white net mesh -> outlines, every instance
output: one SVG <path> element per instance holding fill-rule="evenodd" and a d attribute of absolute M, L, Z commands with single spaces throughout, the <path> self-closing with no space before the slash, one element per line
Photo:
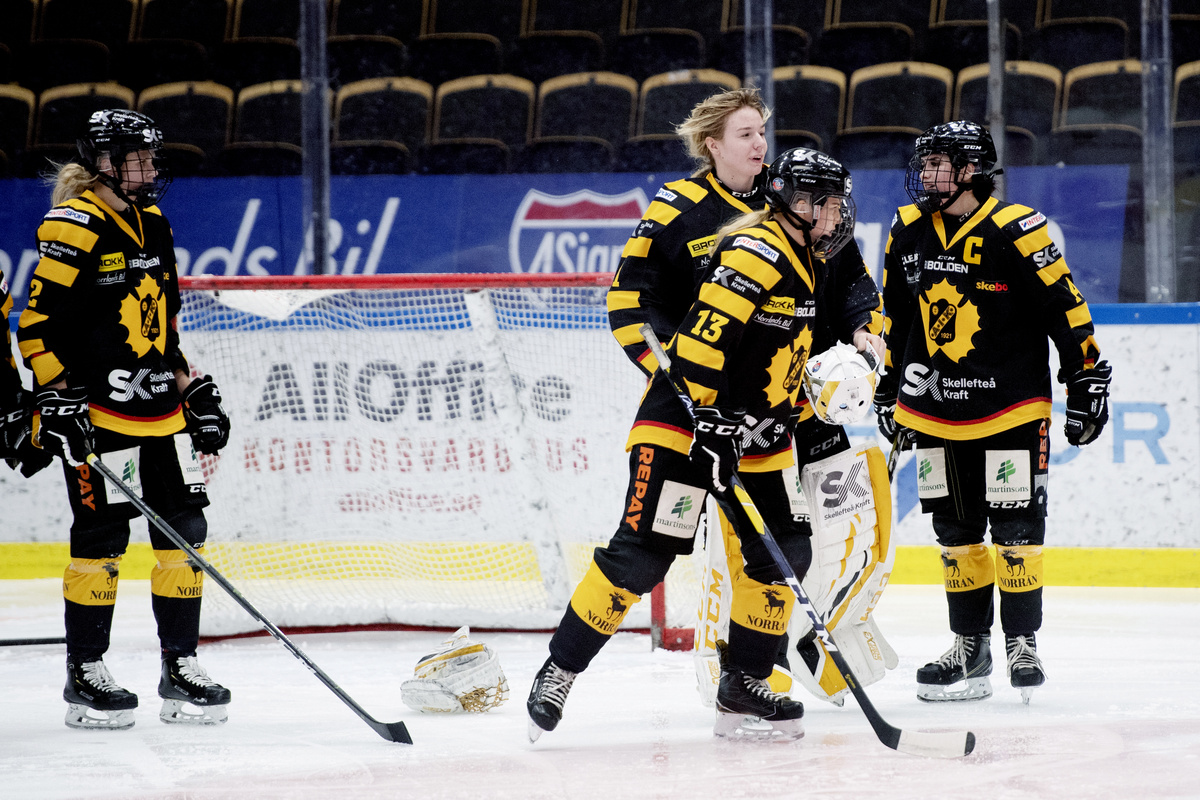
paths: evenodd
<path fill-rule="evenodd" d="M 596 545 L 606 543 L 616 525 L 628 476 L 624 441 L 645 382 L 608 333 L 603 286 L 547 286 L 489 288 L 186 290 L 180 319 L 186 353 L 197 369 L 214 377 L 234 426 L 229 445 L 218 457 L 202 457 L 210 487 L 208 557 L 258 609 L 280 626 L 395 624 L 542 629 L 555 626 Z M 678 559 L 668 580 L 668 626 L 692 626 L 698 577 L 689 559 Z M 207 590 L 201 632 L 216 635 L 256 629 L 258 625 L 214 586 Z M 647 601 L 627 621 L 628 627 L 649 625 Z"/>

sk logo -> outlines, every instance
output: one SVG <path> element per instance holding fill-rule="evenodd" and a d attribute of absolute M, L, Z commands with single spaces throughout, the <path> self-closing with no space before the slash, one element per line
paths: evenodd
<path fill-rule="evenodd" d="M 1010 460 L 1006 460 L 1002 462 L 997 470 L 996 479 L 1001 482 L 1007 484 L 1016 471 L 1015 464 Z"/>
<path fill-rule="evenodd" d="M 691 496 L 684 496 L 678 500 L 672 510 L 672 514 L 682 519 L 684 516 L 692 507 L 693 502 Z"/>

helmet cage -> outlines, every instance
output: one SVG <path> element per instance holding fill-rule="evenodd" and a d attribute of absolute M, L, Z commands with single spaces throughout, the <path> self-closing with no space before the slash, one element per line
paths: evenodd
<path fill-rule="evenodd" d="M 776 157 L 768 169 L 765 197 L 773 212 L 783 217 L 793 226 L 804 232 L 814 255 L 820 258 L 831 258 L 852 239 L 856 215 L 856 207 L 851 196 L 852 181 L 848 172 L 839 162 L 820 152 L 804 148 L 793 148 Z M 830 198 L 841 200 L 841 221 L 830 231 L 814 239 L 812 233 L 815 224 Z M 795 203 L 803 199 L 811 204 L 813 221 L 803 219 L 794 210 Z"/>
<path fill-rule="evenodd" d="M 126 202 L 144 208 L 154 205 L 162 199 L 173 179 L 167 162 L 161 131 L 150 118 L 140 113 L 121 109 L 96 111 L 91 116 L 87 133 L 75 142 L 79 154 L 77 161 Z M 149 150 L 156 176 L 149 181 L 130 187 L 124 186 L 127 179 L 125 171 L 128 154 Z M 100 165 L 106 156 L 111 169 L 111 174 L 101 170 Z"/>
<path fill-rule="evenodd" d="M 933 126 L 916 139 L 914 153 L 907 166 L 905 181 L 905 189 L 910 198 L 922 210 L 929 213 L 943 210 L 956 201 L 965 191 L 973 190 L 978 183 L 990 191 L 997 154 L 990 133 L 977 123 L 961 120 Z M 922 177 L 926 158 L 935 154 L 942 154 L 948 158 L 951 171 L 951 181 L 954 187 L 949 191 L 940 191 L 932 186 L 926 186 Z M 969 163 L 975 166 L 975 173 L 967 181 L 960 181 L 957 177 Z"/>

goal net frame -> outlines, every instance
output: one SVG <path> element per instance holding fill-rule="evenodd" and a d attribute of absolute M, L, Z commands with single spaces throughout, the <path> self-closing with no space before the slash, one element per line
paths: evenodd
<path fill-rule="evenodd" d="M 196 374 L 211 374 L 222 391 L 233 429 L 229 446 L 217 457 L 201 456 L 210 490 L 208 558 L 269 618 L 285 629 L 395 628 L 545 630 L 555 627 L 595 548 L 611 537 L 629 476 L 624 441 L 645 382 L 608 330 L 605 297 L 612 273 L 451 273 L 354 276 L 181 276 L 181 342 Z M 678 558 L 666 581 L 628 615 L 622 629 L 650 631 L 654 646 L 691 649 L 701 577 L 698 555 Z M 207 591 L 201 630 L 205 637 L 235 636 L 258 630 L 258 624 L 217 591 Z"/>

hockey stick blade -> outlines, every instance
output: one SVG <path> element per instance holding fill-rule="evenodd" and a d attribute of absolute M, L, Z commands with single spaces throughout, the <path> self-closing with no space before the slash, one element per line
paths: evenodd
<path fill-rule="evenodd" d="M 879 739 L 886 747 L 909 754 L 939 757 L 962 757 L 973 751 L 975 736 L 970 732 L 928 733 L 903 731 L 884 720 L 872 703 L 837 647 L 763 518 L 735 471 L 731 478 L 731 488 L 725 492 L 711 492 L 737 532 L 752 530 L 758 534 L 822 643 Z M 658 361 L 658 367 L 691 415 L 693 406 L 691 398 L 671 373 L 671 361 L 649 324 L 642 324 L 638 330 Z"/>
<path fill-rule="evenodd" d="M 187 555 L 189 564 L 199 569 L 221 586 L 238 605 L 255 619 L 294 656 L 345 704 L 349 707 L 380 736 L 385 740 L 405 744 L 413 744 L 404 722 L 385 723 L 373 718 L 330 678 L 272 622 L 254 607 L 228 580 L 197 552 L 195 548 L 146 504 L 142 498 L 95 455 L 91 453 L 86 456 L 87 464 L 102 474 L 106 480 L 121 492 L 147 520 Z"/>

